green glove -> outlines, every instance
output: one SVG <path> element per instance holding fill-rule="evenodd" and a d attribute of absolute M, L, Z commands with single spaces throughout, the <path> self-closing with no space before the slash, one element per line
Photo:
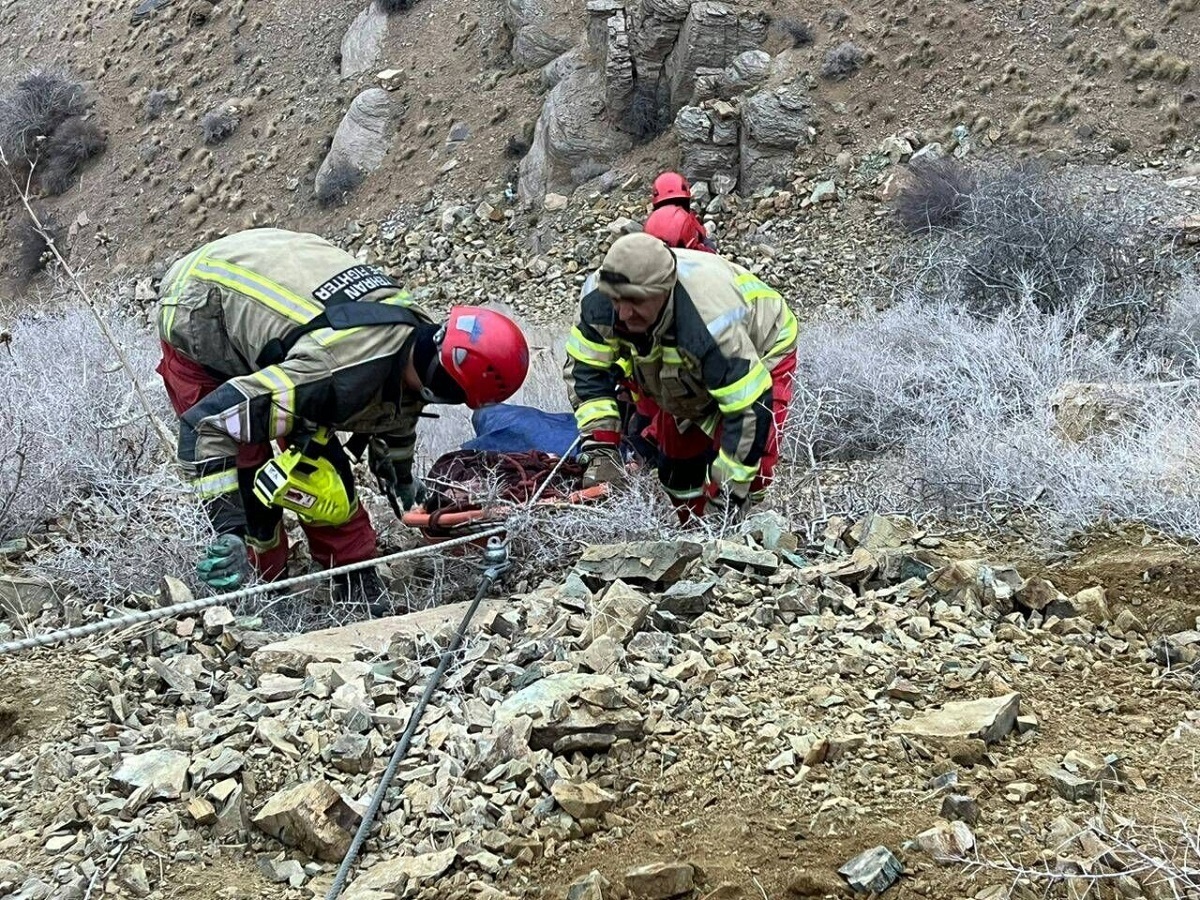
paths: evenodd
<path fill-rule="evenodd" d="M 221 536 L 207 547 L 205 557 L 199 561 L 196 568 L 199 578 L 206 584 L 215 590 L 222 591 L 234 589 L 241 585 L 249 571 L 248 549 L 243 539 L 232 533 Z"/>

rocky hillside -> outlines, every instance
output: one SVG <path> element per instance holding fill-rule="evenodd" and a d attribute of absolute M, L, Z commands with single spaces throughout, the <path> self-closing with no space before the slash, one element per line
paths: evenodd
<path fill-rule="evenodd" d="M 1128 898 L 1166 897 L 1160 886 L 1186 877 L 1185 827 L 1169 795 L 1193 792 L 1195 631 L 1168 632 L 1125 584 L 1070 586 L 1052 571 L 1008 565 L 981 544 L 931 533 L 899 518 L 832 519 L 811 544 L 768 514 L 745 541 L 667 541 L 590 547 L 566 577 L 484 606 L 465 650 L 429 709 L 345 897 L 349 900 L 420 898 L 812 898 L 886 892 L 887 897 L 1002 897 L 1018 882 L 1021 896 L 1081 896 L 1089 882 Z M 16 900 L 82 897 L 323 898 L 403 725 L 465 607 L 460 604 L 281 640 L 221 607 L 136 632 L 0 661 L 0 893 Z M 1086 551 L 1072 561 L 1078 575 L 1088 567 Z"/>
<path fill-rule="evenodd" d="M 32 3 L 10 0 L 0 12 L 0 81 L 11 89 L 31 68 L 55 67 L 83 84 L 107 146 L 82 166 L 65 193 L 44 199 L 77 254 L 102 276 L 147 268 L 216 233 L 267 222 L 341 235 L 347 223 L 486 199 L 503 218 L 585 183 L 607 189 L 675 164 L 718 194 L 786 186 L 799 174 L 876 166 L 877 149 L 894 156 L 932 143 L 957 154 L 1003 151 L 1139 165 L 1186 154 L 1195 141 L 1195 78 L 1188 50 L 1198 45 L 1200 14 L 1188 3 L 934 3 L 813 7 L 790 2 L 654 0 L 508 0 L 444 3 L 345 3 L 323 0 L 302 7 L 276 2 Z"/>

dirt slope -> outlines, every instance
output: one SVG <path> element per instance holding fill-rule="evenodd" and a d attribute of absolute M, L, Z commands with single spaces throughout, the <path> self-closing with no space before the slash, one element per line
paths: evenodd
<path fill-rule="evenodd" d="M 217 4 L 173 2 L 131 25 L 132 3 L 9 0 L 0 14 L 0 84 L 7 86 L 33 66 L 60 66 L 87 82 L 97 100 L 97 115 L 109 135 L 109 150 L 86 167 L 79 186 L 45 204 L 64 225 L 77 224 L 70 239 L 77 254 L 110 275 L 172 256 L 202 238 L 240 227 L 270 223 L 340 234 L 350 223 L 383 219 L 393 210 L 489 194 L 494 198 L 515 181 L 516 160 L 508 139 L 525 133 L 541 106 L 540 74 L 515 71 L 500 0 L 425 2 L 391 16 L 378 62 L 359 77 L 340 77 L 341 38 L 365 5 L 359 0 L 319 0 L 307 5 L 253 0 Z M 1180 157 L 1195 141 L 1196 77 L 1189 55 L 1200 42 L 1200 14 L 1190 2 L 1054 3 L 869 2 L 861 0 L 821 7 L 781 0 L 759 4 L 775 21 L 765 49 L 776 55 L 776 75 L 808 74 L 819 137 L 796 159 L 799 172 L 854 166 L 886 136 L 910 127 L 927 139 L 948 138 L 956 125 L 970 126 L 975 154 L 998 148 L 1140 164 L 1150 157 Z M 351 98 L 388 66 L 408 73 L 397 93 L 407 108 L 385 163 L 343 206 L 322 209 L 312 197 L 312 177 Z M 211 147 L 202 141 L 200 121 L 205 113 L 232 100 L 242 121 L 232 137 Z M 848 41 L 865 51 L 863 69 L 842 79 L 821 76 L 828 53 Z M 621 169 L 637 172 L 676 162 L 675 141 L 669 136 L 635 152 Z M 577 16 L 582 36 L 587 17 L 580 4 L 547 4 L 551 16 Z M 160 118 L 147 118 L 150 92 L 168 92 Z M 808 25 L 812 42 L 793 48 L 797 23 Z M 448 146 L 447 137 L 456 125 L 467 140 Z"/>

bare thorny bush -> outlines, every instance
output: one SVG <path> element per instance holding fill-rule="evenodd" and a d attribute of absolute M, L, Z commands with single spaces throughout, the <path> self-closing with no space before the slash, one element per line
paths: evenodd
<path fill-rule="evenodd" d="M 1021 170 L 994 178 L 949 176 L 943 167 L 914 184 L 919 196 L 900 196 L 909 223 L 921 220 L 916 208 L 940 211 L 940 220 L 930 215 L 918 243 L 908 249 L 890 290 L 892 305 L 881 312 L 872 308 L 802 328 L 796 397 L 785 440 L 786 476 L 775 501 L 809 516 L 877 509 L 933 517 L 993 521 L 1023 509 L 1052 537 L 1111 521 L 1139 521 L 1181 536 L 1200 538 L 1200 489 L 1196 489 L 1194 448 L 1200 435 L 1200 382 L 1196 381 L 1198 301 L 1195 279 L 1178 260 L 1149 246 L 1150 236 L 1131 226 L 1124 233 L 1071 208 L 1046 177 Z M 1079 381 L 1137 384 L 1136 408 L 1123 423 L 1076 443 L 1062 435 L 1053 406 L 1061 390 Z M 1121 268 L 1127 254 L 1137 254 L 1143 265 Z"/>
<path fill-rule="evenodd" d="M 1157 235 L 1140 223 L 1108 219 L 1071 201 L 1058 178 L 1030 163 L 1012 168 L 970 168 L 956 161 L 943 159 L 914 163 L 905 175 L 906 184 L 894 201 L 893 213 L 900 228 L 918 237 L 895 260 L 891 292 L 893 300 L 915 292 L 934 300 L 951 300 L 980 317 L 989 318 L 1022 303 L 1031 302 L 1044 313 L 1072 312 L 1081 316 L 1080 324 L 1101 337 L 1117 332 L 1127 344 L 1138 342 L 1142 331 L 1162 314 L 1156 291 L 1176 279 L 1175 259 Z"/>
<path fill-rule="evenodd" d="M 1176 900 L 1194 897 L 1200 882 L 1200 808 L 1183 796 L 1163 793 L 1151 797 L 1152 808 L 1135 816 L 1121 814 L 1106 798 L 1101 800 L 1094 815 L 1056 846 L 1048 848 L 1053 853 L 1047 858 L 1031 861 L 1013 857 L 1002 845 L 976 849 L 974 855 L 953 860 L 973 870 L 1006 876 L 1012 880 L 1011 897 L 1113 897 L 1144 896 Z"/>
<path fill-rule="evenodd" d="M 187 486 L 170 469 L 152 425 L 135 401 L 128 381 L 88 312 L 69 304 L 52 311 L 21 310 L 11 318 L 11 338 L 0 352 L 0 389 L 7 400 L 0 407 L 0 540 L 27 535 L 40 546 L 30 571 L 69 586 L 90 600 L 110 601 L 131 591 L 154 591 L 162 573 L 188 578 L 197 551 L 210 532 L 202 512 L 191 499 Z M 157 356 L 153 342 L 125 317 L 110 309 L 109 325 L 144 383 L 152 383 Z M 161 395 L 162 417 L 171 417 L 165 395 Z"/>

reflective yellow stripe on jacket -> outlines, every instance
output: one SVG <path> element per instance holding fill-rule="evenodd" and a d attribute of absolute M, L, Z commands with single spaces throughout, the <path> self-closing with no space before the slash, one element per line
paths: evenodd
<path fill-rule="evenodd" d="M 587 430 L 589 426 L 596 422 L 607 419 L 619 419 L 620 415 L 618 405 L 615 399 L 607 398 L 599 398 L 582 403 L 575 411 L 576 426 L 582 431 Z"/>
<path fill-rule="evenodd" d="M 729 415 L 745 410 L 761 396 L 772 384 L 770 375 L 761 362 L 756 360 L 748 373 L 742 378 L 727 386 L 711 389 L 711 393 L 722 413 Z"/>
<path fill-rule="evenodd" d="M 272 435 L 278 437 L 290 433 L 295 407 L 295 383 L 283 369 L 277 365 L 265 368 L 254 373 L 252 377 L 268 388 L 273 394 L 273 409 L 275 414 Z"/>
<path fill-rule="evenodd" d="M 192 490 L 203 500 L 211 499 L 238 489 L 238 472 L 235 468 L 197 478 L 191 482 Z"/>
<path fill-rule="evenodd" d="M 750 483 L 758 473 L 759 469 L 758 465 L 749 466 L 741 463 L 728 454 L 725 450 L 721 449 L 712 464 L 711 468 L 713 476 L 722 484 L 728 481 L 744 484 Z"/>
<path fill-rule="evenodd" d="M 568 355 L 582 364 L 597 368 L 608 368 L 613 365 L 617 355 L 616 348 L 609 344 L 594 342 L 584 337 L 579 328 L 575 325 L 572 329 L 565 348 Z"/>
<path fill-rule="evenodd" d="M 163 340 L 169 342 L 177 308 L 179 297 L 192 272 L 196 260 L 200 257 L 204 248 L 202 247 L 188 255 L 180 266 L 177 275 L 163 296 L 162 305 L 160 312 L 160 335 Z"/>
<path fill-rule="evenodd" d="M 323 311 L 321 306 L 282 287 L 268 279 L 233 264 L 218 260 L 202 258 L 193 265 L 191 275 L 199 279 L 219 284 L 229 289 L 253 298 L 274 311 L 302 325 Z"/>

